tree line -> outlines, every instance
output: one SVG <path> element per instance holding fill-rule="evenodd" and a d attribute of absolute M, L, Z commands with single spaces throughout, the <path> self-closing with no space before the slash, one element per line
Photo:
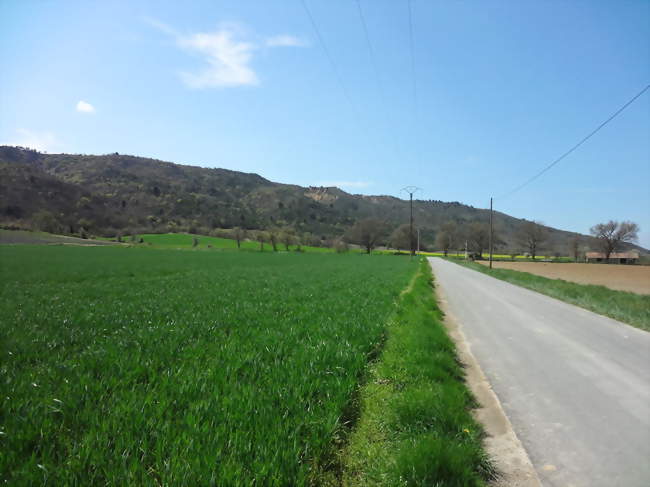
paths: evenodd
<path fill-rule="evenodd" d="M 467 252 L 473 257 L 482 259 L 489 250 L 490 238 L 490 227 L 488 223 L 476 221 L 464 224 L 449 221 L 442 224 L 436 233 L 433 248 L 446 256 L 451 252 Z M 343 237 L 344 241 L 362 246 L 368 254 L 376 247 L 382 245 L 393 249 L 410 250 L 416 245 L 415 235 L 411 235 L 411 228 L 409 224 L 400 225 L 391 234 L 386 223 L 378 219 L 369 218 L 359 221 L 349 229 Z M 508 253 L 513 259 L 519 254 L 535 259 L 544 250 L 547 256 L 552 252 L 558 258 L 561 254 L 559 249 L 551 250 L 547 243 L 550 233 L 548 228 L 538 221 L 526 221 L 515 234 L 516 248 L 507 248 L 505 242 L 500 238 L 498 228 L 492 235 L 493 249 Z M 609 260 L 612 254 L 637 241 L 639 228 L 638 224 L 628 221 L 610 221 L 594 225 L 589 231 L 596 240 L 596 246 L 604 255 L 605 261 Z M 570 256 L 577 262 L 587 243 L 579 235 L 569 238 L 566 246 Z M 426 250 L 429 245 L 420 242 L 421 249 Z"/>

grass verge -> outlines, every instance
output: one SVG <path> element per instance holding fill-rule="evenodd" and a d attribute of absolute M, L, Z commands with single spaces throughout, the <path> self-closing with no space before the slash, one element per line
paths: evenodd
<path fill-rule="evenodd" d="M 610 289 L 604 286 L 573 283 L 560 279 L 551 279 L 525 272 L 506 269 L 490 269 L 486 266 L 478 263 L 455 259 L 448 260 L 494 277 L 544 294 L 626 323 L 650 332 L 650 296 Z"/>
<path fill-rule="evenodd" d="M 483 486 L 494 474 L 493 469 L 482 447 L 483 430 L 471 415 L 471 409 L 477 405 L 465 385 L 463 370 L 457 359 L 454 345 L 442 324 L 442 314 L 438 307 L 432 290 L 433 280 L 429 265 L 423 260 L 411 286 L 401 296 L 395 315 L 388 327 L 384 351 L 370 369 L 368 379 L 359 394 L 360 417 L 341 456 L 342 472 L 341 484 L 348 486 L 428 485 L 443 486 Z"/>

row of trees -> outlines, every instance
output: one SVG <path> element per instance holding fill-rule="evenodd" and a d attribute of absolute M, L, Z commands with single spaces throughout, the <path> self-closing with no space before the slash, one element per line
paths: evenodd
<path fill-rule="evenodd" d="M 395 249 L 410 250 L 412 243 L 416 245 L 416 235 L 411 236 L 411 229 L 409 224 L 400 225 L 391 234 L 386 223 L 378 219 L 369 218 L 359 221 L 349 229 L 343 237 L 346 242 L 357 244 L 361 246 L 369 253 L 380 244 L 384 244 Z M 451 250 L 464 249 L 466 244 L 470 250 L 482 255 L 489 248 L 489 225 L 481 222 L 472 222 L 462 227 L 451 221 L 443 224 L 436 234 L 435 247 L 442 250 L 446 254 Z M 497 236 L 495 242 L 502 245 L 501 241 Z"/>
<path fill-rule="evenodd" d="M 599 249 L 604 255 L 605 261 L 609 260 L 611 254 L 621 249 L 625 244 L 637 241 L 639 228 L 637 224 L 629 221 L 618 222 L 610 220 L 609 222 L 596 224 L 590 230 L 591 235 L 597 239 Z M 539 222 L 531 221 L 524 224 L 518 234 L 521 243 L 527 248 L 530 255 L 534 258 L 541 244 L 547 240 L 548 236 L 548 230 Z M 576 236 L 569 239 L 568 245 L 570 255 L 574 260 L 578 260 L 580 249 L 582 243 L 580 238 Z"/>
<path fill-rule="evenodd" d="M 384 245 L 397 249 L 407 250 L 411 248 L 412 242 L 411 229 L 409 224 L 400 225 L 391 233 L 388 224 L 378 219 L 370 218 L 358 221 L 342 236 L 334 239 L 326 240 L 317 237 L 310 233 L 300 234 L 290 227 L 266 230 L 246 230 L 239 227 L 214 233 L 215 236 L 235 239 L 238 249 L 244 240 L 249 239 L 259 242 L 260 250 L 264 250 L 264 244 L 270 244 L 273 250 L 277 251 L 281 246 L 289 252 L 291 246 L 300 251 L 302 245 L 334 247 L 339 252 L 347 251 L 350 243 L 363 247 L 368 254 L 379 245 Z M 450 221 L 441 225 L 435 236 L 435 249 L 440 250 L 446 255 L 452 251 L 468 251 L 480 258 L 489 249 L 490 233 L 489 224 L 482 222 L 471 222 L 462 226 Z M 638 233 L 638 225 L 629 221 L 622 222 L 610 221 L 591 227 L 591 234 L 598 240 L 600 249 L 605 255 L 605 259 L 609 259 L 611 254 L 622 248 L 623 244 L 636 241 Z M 519 248 L 524 250 L 527 255 L 535 259 L 543 245 L 547 256 L 549 246 L 544 244 L 549 240 L 549 231 L 541 222 L 527 221 L 520 227 L 515 236 Z M 568 248 L 570 256 L 577 260 L 585 243 L 577 236 L 569 239 Z M 503 248 L 505 244 L 496 232 L 493 236 L 494 249 Z M 510 249 L 509 253 L 513 257 L 520 254 Z M 134 235 L 135 231 L 128 234 Z"/>
<path fill-rule="evenodd" d="M 446 255 L 452 250 L 467 250 L 482 258 L 484 253 L 489 249 L 490 235 L 489 223 L 482 222 L 473 222 L 462 225 L 450 221 L 442 224 L 436 234 L 435 247 Z M 357 222 L 344 236 L 345 241 L 362 245 L 369 254 L 380 242 L 397 249 L 410 249 L 413 241 L 410 226 L 406 224 L 400 226 L 389 235 L 387 225 L 379 219 L 366 219 Z M 637 224 L 629 221 L 610 221 L 595 225 L 590 230 L 591 235 L 597 239 L 599 249 L 603 252 L 605 259 L 609 259 L 611 254 L 621 249 L 624 245 L 637 241 L 639 228 Z M 515 234 L 515 241 L 533 260 L 549 239 L 549 229 L 540 222 L 534 221 L 526 221 Z M 577 236 L 569 239 L 568 246 L 570 255 L 577 261 L 583 241 Z M 505 244 L 497 232 L 493 232 L 493 248 L 503 248 Z M 545 249 L 548 255 L 548 244 Z"/>
<path fill-rule="evenodd" d="M 342 238 L 328 239 L 324 237 L 319 237 L 309 232 L 302 233 L 295 231 L 292 227 L 278 228 L 274 228 L 266 230 L 248 230 L 240 227 L 236 227 L 230 230 L 223 230 L 212 232 L 214 236 L 225 238 L 229 238 L 235 240 L 238 248 L 241 248 L 241 243 L 245 240 L 250 240 L 258 242 L 262 252 L 265 244 L 270 245 L 273 251 L 278 251 L 281 247 L 288 252 L 293 246 L 294 250 L 301 251 L 303 245 L 318 247 L 333 247 L 340 251 L 348 249 L 347 243 Z"/>
<path fill-rule="evenodd" d="M 384 221 L 371 218 L 361 220 L 351 227 L 343 236 L 332 239 L 320 239 L 309 232 L 301 235 L 290 228 L 250 231 L 240 228 L 235 228 L 229 231 L 227 235 L 218 235 L 234 239 L 239 249 L 243 240 L 250 239 L 260 242 L 260 250 L 264 250 L 264 244 L 270 244 L 273 250 L 277 251 L 280 245 L 289 251 L 291 246 L 300 251 L 302 245 L 334 247 L 339 252 L 347 251 L 350 243 L 361 246 L 369 253 L 380 244 L 385 244 L 388 237 L 389 227 Z M 399 227 L 390 238 L 399 238 L 401 243 L 410 241 L 408 225 Z M 405 248 L 411 244 L 407 244 L 403 247 L 401 245 L 396 247 Z"/>

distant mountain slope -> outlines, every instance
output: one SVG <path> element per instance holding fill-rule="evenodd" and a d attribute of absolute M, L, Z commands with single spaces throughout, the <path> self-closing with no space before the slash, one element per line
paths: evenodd
<path fill-rule="evenodd" d="M 146 158 L 117 154 L 101 155 L 44 154 L 21 148 L 0 146 L 0 221 L 5 225 L 36 227 L 46 230 L 78 234 L 83 227 L 88 233 L 111 236 L 118 231 L 156 232 L 183 231 L 205 233 L 218 228 L 241 227 L 251 229 L 290 227 L 300 234 L 308 232 L 322 239 L 330 239 L 341 235 L 359 219 L 374 217 L 385 221 L 393 228 L 409 221 L 409 202 L 390 196 L 353 195 L 333 187 L 304 187 L 271 182 L 258 175 L 222 169 L 214 169 L 182 165 Z M 450 219 L 462 226 L 475 221 L 488 221 L 489 211 L 453 202 L 416 200 L 414 204 L 415 221 L 420 228 L 423 244 L 431 246 L 439 226 Z M 496 211 L 494 223 L 504 247 L 517 247 L 515 233 L 525 221 Z M 543 249 L 556 249 L 565 253 L 568 239 L 579 234 L 549 228 L 549 237 Z M 582 236 L 585 242 L 592 241 L 590 237 Z"/>

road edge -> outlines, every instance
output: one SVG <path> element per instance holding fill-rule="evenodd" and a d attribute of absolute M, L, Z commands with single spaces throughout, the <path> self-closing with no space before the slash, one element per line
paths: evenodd
<path fill-rule="evenodd" d="M 456 346 L 459 359 L 462 363 L 466 374 L 465 382 L 481 406 L 473 411 L 473 415 L 483 426 L 487 435 L 484 441 L 485 449 L 499 472 L 499 477 L 489 484 L 494 487 L 542 487 L 541 482 L 528 454 L 516 434 L 498 398 L 474 356 L 463 332 L 460 323 L 449 309 L 445 293 L 441 286 L 436 282 L 434 287 L 436 296 L 439 306 L 443 313 L 443 323 Z M 435 272 L 428 259 L 427 261 L 435 278 Z"/>

